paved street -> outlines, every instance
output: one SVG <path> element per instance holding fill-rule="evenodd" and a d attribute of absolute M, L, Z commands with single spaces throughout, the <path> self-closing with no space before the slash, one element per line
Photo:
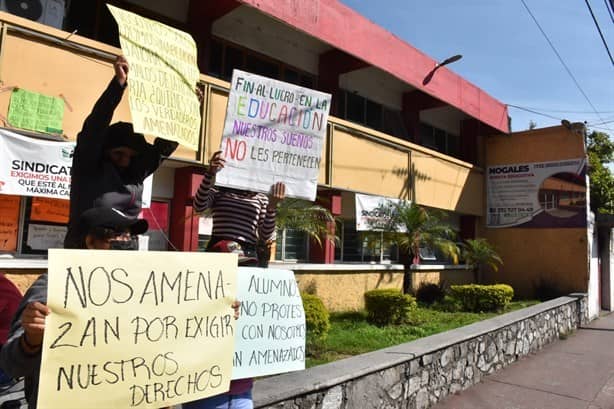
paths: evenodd
<path fill-rule="evenodd" d="M 434 409 L 614 409 L 614 313 L 592 322 L 567 338 L 546 347 L 539 352 L 515 363 L 497 373 L 485 378 L 483 382 L 457 395 L 449 397 Z"/>

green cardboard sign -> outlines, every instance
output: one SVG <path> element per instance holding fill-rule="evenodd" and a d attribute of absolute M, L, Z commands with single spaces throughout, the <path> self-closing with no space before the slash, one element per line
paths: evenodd
<path fill-rule="evenodd" d="M 61 134 L 64 111 L 64 103 L 63 99 L 21 89 L 15 89 L 11 94 L 8 117 L 9 124 L 14 127 L 44 133 Z"/>

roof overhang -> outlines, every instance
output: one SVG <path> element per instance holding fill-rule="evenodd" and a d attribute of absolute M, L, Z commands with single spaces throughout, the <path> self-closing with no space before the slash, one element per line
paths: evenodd
<path fill-rule="evenodd" d="M 456 108 L 496 130 L 505 133 L 509 133 L 508 113 L 507 106 L 468 81 L 444 67 L 440 68 L 428 84 L 423 85 L 424 78 L 436 66 L 436 61 L 345 5 L 336 0 L 323 1 L 319 0 L 284 2 L 276 0 L 237 0 L 314 37 L 367 63 L 389 73 L 410 85 Z"/>

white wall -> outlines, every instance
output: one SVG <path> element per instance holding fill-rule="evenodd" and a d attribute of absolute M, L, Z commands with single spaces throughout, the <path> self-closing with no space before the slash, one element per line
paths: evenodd
<path fill-rule="evenodd" d="M 310 73 L 318 75 L 319 55 L 329 49 L 329 46 L 316 39 L 272 18 L 246 6 L 241 6 L 214 22 L 212 29 L 213 35 L 227 40 L 231 42 L 255 51 Z"/>
<path fill-rule="evenodd" d="M 599 255 L 601 272 L 601 309 L 608 311 L 614 311 L 614 278 L 613 274 L 614 270 L 614 229 L 608 229 L 607 232 L 602 232 L 599 236 L 600 243 L 599 244 L 601 251 Z"/>
<path fill-rule="evenodd" d="M 593 319 L 598 317 L 601 309 L 600 302 L 600 288 L 599 283 L 600 277 L 599 268 L 597 232 L 595 226 L 595 219 L 593 214 L 591 213 L 588 222 L 588 227 L 587 231 L 589 251 L 589 266 L 588 305 L 589 318 Z"/>

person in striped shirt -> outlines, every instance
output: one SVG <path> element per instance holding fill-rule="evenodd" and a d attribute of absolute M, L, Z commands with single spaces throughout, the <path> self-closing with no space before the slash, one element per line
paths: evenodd
<path fill-rule="evenodd" d="M 248 260 L 258 260 L 258 253 L 256 249 L 258 241 L 269 241 L 274 237 L 275 227 L 276 206 L 285 196 L 285 185 L 280 182 L 273 185 L 269 195 L 247 191 L 214 186 L 215 176 L 224 166 L 225 162 L 221 155 L 222 151 L 217 151 L 212 156 L 208 170 L 205 174 L 194 199 L 194 209 L 199 213 L 207 210 L 211 210 L 213 222 L 212 235 L 207 247 L 207 251 L 219 252 L 227 251 L 234 241 L 241 247 L 243 259 Z M 252 393 L 253 379 L 236 379 L 231 382 L 229 392 L 211 397 L 182 404 L 184 409 L 253 409 Z M 239 262 L 240 265 L 254 265 L 251 263 Z"/>
<path fill-rule="evenodd" d="M 256 246 L 258 241 L 267 242 L 273 238 L 275 230 L 276 205 L 285 198 L 285 185 L 281 182 L 274 184 L 271 188 L 269 195 L 247 191 L 214 186 L 216 173 L 224 167 L 225 160 L 221 156 L 222 151 L 217 151 L 212 156 L 208 170 L 205 174 L 194 199 L 194 209 L 199 213 L 209 209 L 211 210 L 213 222 L 212 235 L 207 248 L 211 249 L 216 243 L 222 240 L 236 241 L 241 247 L 246 256 L 257 257 Z"/>

